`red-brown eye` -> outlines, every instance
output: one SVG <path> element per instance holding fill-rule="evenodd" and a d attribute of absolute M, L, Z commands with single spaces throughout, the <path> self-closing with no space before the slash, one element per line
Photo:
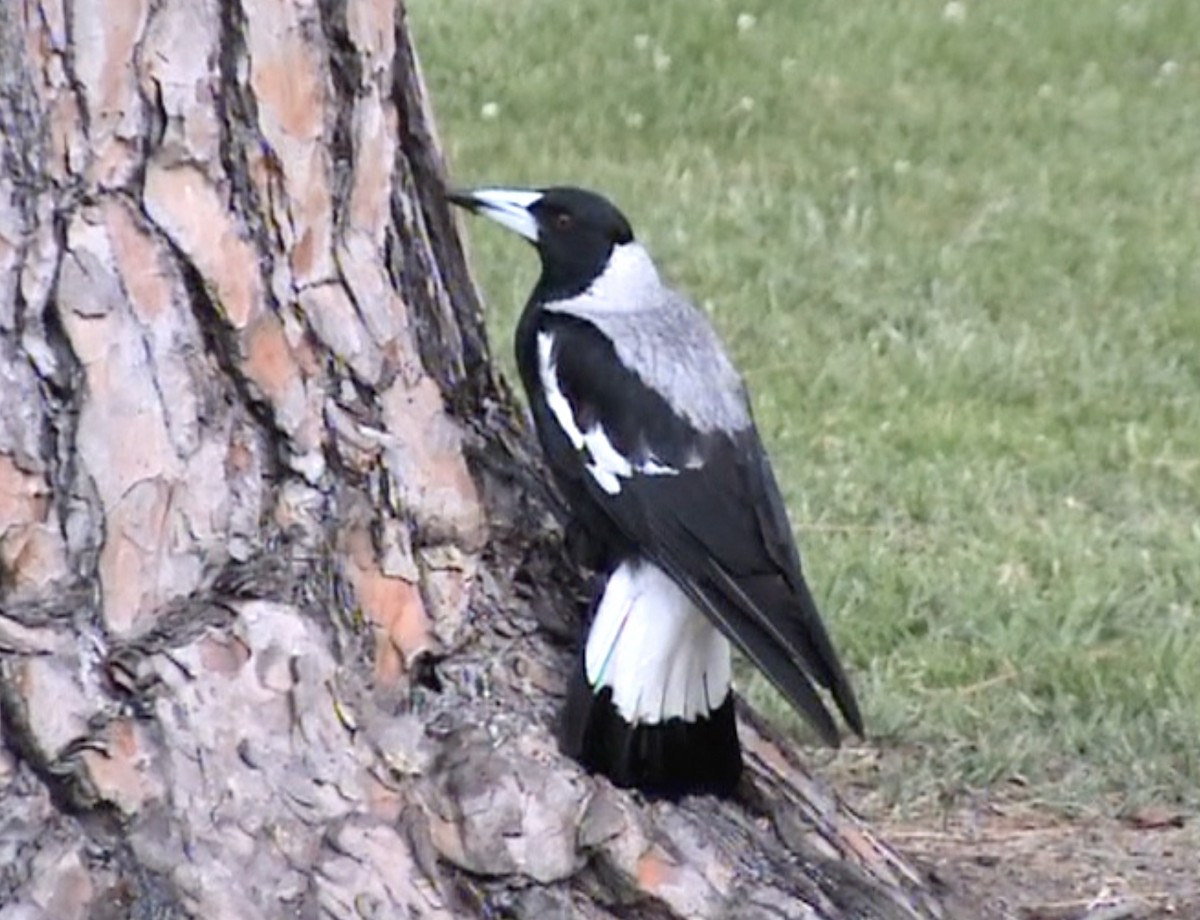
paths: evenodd
<path fill-rule="evenodd" d="M 557 230 L 567 230 L 573 225 L 573 219 L 572 215 L 566 212 L 559 212 L 554 217 L 554 225 Z"/>

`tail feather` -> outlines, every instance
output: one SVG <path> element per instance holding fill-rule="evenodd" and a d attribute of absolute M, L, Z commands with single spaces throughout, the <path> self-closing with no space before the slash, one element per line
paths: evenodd
<path fill-rule="evenodd" d="M 615 707 L 611 688 L 605 687 L 597 694 L 589 685 L 581 667 L 570 684 L 563 728 L 563 749 L 590 771 L 603 774 L 617 786 L 638 789 L 651 796 L 673 799 L 689 794 L 731 795 L 742 772 L 742 760 L 737 735 L 732 693 L 727 693 L 723 702 L 708 714 L 688 721 L 678 717 L 656 724 L 630 724 Z"/>
<path fill-rule="evenodd" d="M 590 770 L 604 774 L 619 786 L 636 787 L 650 794 L 673 798 L 690 793 L 730 794 L 739 779 L 742 765 L 734 715 L 728 642 L 665 573 L 648 563 L 628 559 L 610 575 L 600 596 L 580 665 L 570 684 L 563 722 L 563 748 Z"/>

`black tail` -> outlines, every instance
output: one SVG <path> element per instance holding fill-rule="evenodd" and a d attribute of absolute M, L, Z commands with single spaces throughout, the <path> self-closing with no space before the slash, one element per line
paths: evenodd
<path fill-rule="evenodd" d="M 661 722 L 633 725 L 623 719 L 612 702 L 612 689 L 604 686 L 597 694 L 588 684 L 582 665 L 570 681 L 562 727 L 563 750 L 590 771 L 606 775 L 616 786 L 636 788 L 651 796 L 675 799 L 688 794 L 731 795 L 743 768 L 731 690 L 717 709 L 688 721 L 673 717 Z"/>

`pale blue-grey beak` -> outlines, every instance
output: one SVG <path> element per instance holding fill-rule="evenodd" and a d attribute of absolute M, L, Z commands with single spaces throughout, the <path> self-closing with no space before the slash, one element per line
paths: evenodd
<path fill-rule="evenodd" d="M 538 223 L 529 209 L 543 197 L 543 192 L 525 189 L 488 189 L 457 190 L 446 193 L 447 200 L 480 215 L 491 219 L 513 231 L 532 243 L 536 244 L 538 240 Z"/>

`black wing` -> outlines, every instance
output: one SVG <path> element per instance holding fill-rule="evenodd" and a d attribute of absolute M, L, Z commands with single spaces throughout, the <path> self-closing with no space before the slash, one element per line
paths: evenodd
<path fill-rule="evenodd" d="M 838 741 L 838 731 L 809 678 L 828 689 L 852 730 L 863 733 L 858 705 L 802 575 L 800 562 L 779 490 L 753 423 L 738 431 L 701 432 L 619 361 L 610 341 L 591 324 L 573 317 L 543 313 L 537 331 L 553 355 L 553 394 L 523 370 L 527 383 L 535 382 L 534 413 L 547 456 L 569 498 L 583 517 L 603 517 L 634 547 L 670 575 L 831 744 Z M 609 458 L 609 475 L 596 474 L 604 464 L 587 443 L 581 446 L 545 398 L 556 395 L 569 404 L 574 433 L 600 430 L 629 469 Z"/>

